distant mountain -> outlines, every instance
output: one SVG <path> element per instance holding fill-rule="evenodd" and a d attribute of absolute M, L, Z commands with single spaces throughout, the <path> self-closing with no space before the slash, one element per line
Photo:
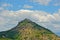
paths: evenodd
<path fill-rule="evenodd" d="M 11 29 L 11 30 L 0 32 L 0 40 L 60 40 L 60 37 L 59 37 L 56 35 L 51 31 L 35 23 L 28 19 L 26 19 L 18 23 L 18 25 L 14 28 Z"/>

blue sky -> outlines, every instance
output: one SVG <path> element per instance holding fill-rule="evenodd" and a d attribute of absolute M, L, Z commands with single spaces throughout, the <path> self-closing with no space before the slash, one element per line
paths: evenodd
<path fill-rule="evenodd" d="M 54 2 L 55 4 L 54 0 L 51 0 L 53 1 L 49 2 L 49 5 L 44 5 L 43 3 L 43 5 L 36 2 L 32 2 L 31 0 L 0 0 L 0 6 L 5 3 L 8 4 L 10 4 L 14 7 L 7 6 L 9 7 L 5 7 L 5 9 L 17 11 L 15 10 L 25 9 L 23 7 L 24 5 L 28 5 L 33 6 L 33 8 L 29 8 L 27 9 L 34 10 L 41 10 L 52 13 L 57 11 L 60 7 L 60 5 L 56 4 L 55 6 Z M 57 0 L 57 4 L 59 1 L 60 0 Z M 58 5 L 58 6 L 57 7 L 57 5 Z"/>
<path fill-rule="evenodd" d="M 58 35 L 60 35 L 59 32 L 60 34 L 60 17 L 59 19 L 60 15 L 60 0 L 0 0 L 0 31 L 3 31 L 8 30 L 12 28 L 17 25 L 17 23 L 25 18 L 28 18 L 40 25 L 41 25 L 51 30 Z"/>

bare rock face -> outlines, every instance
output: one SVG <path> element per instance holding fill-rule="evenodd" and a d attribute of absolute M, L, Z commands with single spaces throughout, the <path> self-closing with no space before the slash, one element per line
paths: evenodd
<path fill-rule="evenodd" d="M 35 23 L 28 19 L 26 19 L 18 23 L 18 25 L 14 28 L 13 28 L 10 30 L 2 32 L 0 32 L 0 40 L 60 40 L 60 37 L 59 37 L 51 31 Z"/>

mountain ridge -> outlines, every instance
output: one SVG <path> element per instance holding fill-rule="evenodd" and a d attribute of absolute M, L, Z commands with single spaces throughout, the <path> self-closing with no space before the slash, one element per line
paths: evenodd
<path fill-rule="evenodd" d="M 0 39 L 1 40 L 1 38 L 4 39 L 5 38 L 7 40 L 11 40 L 9 39 L 14 40 L 60 40 L 60 38 L 51 31 L 39 25 L 34 22 L 32 22 L 32 21 L 28 19 L 24 19 L 24 20 L 18 23 L 18 25 L 10 30 L 2 32 L 0 32 Z"/>

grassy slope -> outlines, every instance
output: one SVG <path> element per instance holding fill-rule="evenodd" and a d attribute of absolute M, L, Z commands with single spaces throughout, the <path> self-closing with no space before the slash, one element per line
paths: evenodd
<path fill-rule="evenodd" d="M 26 19 L 24 21 L 21 22 L 19 22 L 19 24 L 15 28 L 11 29 L 11 30 L 7 31 L 6 32 L 3 32 L 3 34 L 1 35 L 0 40 L 60 40 L 60 38 L 58 38 L 58 36 L 56 36 L 53 32 L 50 31 L 51 31 L 45 28 L 41 27 L 40 25 L 35 24 L 34 22 L 32 22 Z M 4 35 L 2 36 L 2 35 Z M 3 36 L 5 36 L 3 37 Z"/>

